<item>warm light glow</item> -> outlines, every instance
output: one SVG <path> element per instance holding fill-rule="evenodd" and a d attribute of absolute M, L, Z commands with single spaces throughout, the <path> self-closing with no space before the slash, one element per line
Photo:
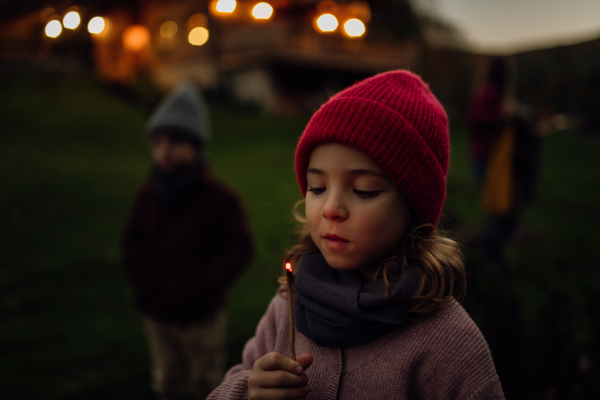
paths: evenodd
<path fill-rule="evenodd" d="M 365 35 L 364 34 L 366 30 L 365 26 L 361 20 L 354 18 L 350 19 L 344 23 L 344 30 L 347 35 L 351 37 L 361 37 L 359 36 Z"/>
<path fill-rule="evenodd" d="M 189 34 L 188 39 L 189 43 L 196 46 L 200 46 L 206 43 L 208 39 L 209 35 L 209 33 L 207 29 L 203 27 L 198 27 L 193 29 L 192 29 Z"/>
<path fill-rule="evenodd" d="M 202 13 L 196 13 L 190 17 L 187 23 L 188 29 L 191 30 L 197 27 L 206 27 L 207 25 L 208 20 L 206 15 Z"/>
<path fill-rule="evenodd" d="M 45 28 L 45 32 L 48 37 L 55 38 L 59 36 L 61 34 L 62 30 L 62 26 L 59 20 L 53 20 L 49 22 L 48 23 Z"/>
<path fill-rule="evenodd" d="M 217 4 L 216 5 L 216 10 L 221 13 L 231 13 L 235 10 L 236 6 L 236 1 L 234 0 L 218 0 Z"/>
<path fill-rule="evenodd" d="M 265 2 L 261 2 L 261 3 L 256 4 L 252 10 L 252 16 L 256 19 L 266 20 L 270 18 L 272 16 L 273 12 L 273 7 L 269 4 Z"/>
<path fill-rule="evenodd" d="M 75 11 L 71 11 L 64 16 L 63 21 L 63 26 L 66 28 L 71 29 L 75 29 L 80 25 L 81 19 L 79 14 Z"/>
<path fill-rule="evenodd" d="M 287 262 L 285 265 L 286 270 L 290 271 L 291 273 L 292 269 L 291 263 Z"/>
<path fill-rule="evenodd" d="M 360 20 L 364 23 L 368 23 L 371 19 L 371 13 L 370 8 L 368 3 L 364 1 L 354 1 L 348 5 L 349 13 L 348 17 L 352 18 L 356 18 Z"/>
<path fill-rule="evenodd" d="M 324 14 L 320 16 L 319 16 L 316 22 L 317 25 L 319 29 L 323 32 L 331 32 L 335 31 L 338 26 L 338 22 L 336 18 L 336 17 L 331 14 Z"/>
<path fill-rule="evenodd" d="M 140 51 L 149 44 L 149 39 L 150 39 L 148 30 L 144 26 L 138 25 L 134 25 L 129 27 L 124 31 L 123 36 L 123 42 L 126 48 L 133 51 Z"/>
<path fill-rule="evenodd" d="M 169 38 L 168 39 L 172 38 L 177 34 L 178 30 L 178 26 L 176 22 L 172 21 L 166 21 L 161 25 L 160 30 L 160 35 L 165 38 Z"/>
<path fill-rule="evenodd" d="M 104 18 L 97 16 L 96 16 L 89 21 L 88 26 L 88 31 L 92 34 L 99 34 L 103 32 L 106 26 Z"/>

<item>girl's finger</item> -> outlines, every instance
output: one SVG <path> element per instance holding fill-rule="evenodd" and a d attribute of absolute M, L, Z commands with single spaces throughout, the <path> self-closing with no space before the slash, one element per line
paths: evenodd
<path fill-rule="evenodd" d="M 286 371 L 279 370 L 277 371 L 265 371 L 261 378 L 260 382 L 257 382 L 259 387 L 264 388 L 298 388 L 307 385 L 308 381 L 308 377 L 304 374 L 297 375 L 290 373 Z"/>
<path fill-rule="evenodd" d="M 298 374 L 302 373 L 304 369 L 301 364 L 287 357 L 280 353 L 272 352 L 267 354 L 260 358 L 256 361 L 254 366 L 259 368 L 264 371 L 283 370 L 287 371 L 294 374 Z"/>
<path fill-rule="evenodd" d="M 309 353 L 304 353 L 299 357 L 295 360 L 302 365 L 304 371 L 313 364 L 313 356 Z"/>

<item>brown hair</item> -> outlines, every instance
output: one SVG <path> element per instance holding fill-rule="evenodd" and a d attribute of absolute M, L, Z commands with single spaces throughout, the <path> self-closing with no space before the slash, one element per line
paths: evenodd
<path fill-rule="evenodd" d="M 397 280 L 409 265 L 417 265 L 421 272 L 420 283 L 411 300 L 415 303 L 410 312 L 423 315 L 430 313 L 449 304 L 452 298 L 462 299 L 466 286 L 466 274 L 459 244 L 444 233 L 435 229 L 432 235 L 427 234 L 431 227 L 427 224 L 411 223 L 400 243 L 387 258 L 383 260 L 376 273 L 375 279 L 382 279 L 385 283 L 385 296 L 390 297 L 390 280 Z M 289 250 L 285 260 L 295 266 L 300 256 L 318 250 L 309 233 L 305 218 L 298 213 L 298 208 L 305 200 L 299 200 L 294 207 L 294 215 L 297 221 L 301 223 L 298 243 Z M 280 277 L 279 283 L 286 284 L 286 277 Z"/>

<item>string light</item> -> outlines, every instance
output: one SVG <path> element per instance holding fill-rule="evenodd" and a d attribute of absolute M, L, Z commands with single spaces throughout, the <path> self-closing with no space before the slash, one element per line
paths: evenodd
<path fill-rule="evenodd" d="M 62 30 L 62 26 L 59 20 L 52 20 L 50 21 L 49 21 L 45 28 L 45 35 L 51 38 L 55 38 L 59 36 L 61 34 Z"/>
<path fill-rule="evenodd" d="M 196 13 L 189 18 L 187 24 L 188 30 L 191 30 L 197 27 L 206 27 L 208 22 L 208 19 L 206 15 L 202 13 Z"/>
<path fill-rule="evenodd" d="M 316 22 L 317 27 L 323 32 L 332 32 L 336 30 L 339 24 L 337 18 L 331 14 L 328 13 L 320 15 L 317 19 Z"/>
<path fill-rule="evenodd" d="M 203 45 L 207 42 L 209 37 L 209 33 L 207 29 L 203 27 L 196 27 L 189 32 L 188 39 L 189 43 L 195 46 L 199 46 Z"/>
<path fill-rule="evenodd" d="M 358 19 L 354 18 L 347 20 L 344 24 L 344 30 L 347 35 L 354 38 L 363 36 L 366 30 L 364 23 Z"/>
<path fill-rule="evenodd" d="M 149 43 L 150 39 L 148 29 L 141 25 L 132 25 L 125 30 L 123 34 L 123 42 L 126 48 L 133 51 L 140 51 L 146 47 Z"/>
<path fill-rule="evenodd" d="M 269 20 L 273 13 L 273 7 L 268 3 L 264 2 L 260 2 L 253 7 L 252 11 L 252 15 L 255 19 L 260 20 Z"/>
<path fill-rule="evenodd" d="M 97 16 L 91 19 L 88 24 L 88 30 L 91 34 L 95 34 L 97 35 L 103 32 L 106 26 L 106 24 L 104 18 Z"/>
<path fill-rule="evenodd" d="M 172 21 L 166 21 L 161 25 L 160 29 L 159 34 L 160 32 L 161 37 L 170 39 L 171 38 L 172 38 L 177 34 L 178 30 L 178 26 L 176 22 Z"/>
<path fill-rule="evenodd" d="M 75 11 L 71 11 L 66 14 L 63 19 L 63 26 L 66 28 L 71 29 L 75 29 L 80 25 L 81 19 L 79 13 Z"/>
<path fill-rule="evenodd" d="M 216 11 L 220 12 L 221 13 L 231 13 L 235 10 L 236 6 L 236 1 L 234 0 L 218 0 L 217 4 L 216 5 Z"/>

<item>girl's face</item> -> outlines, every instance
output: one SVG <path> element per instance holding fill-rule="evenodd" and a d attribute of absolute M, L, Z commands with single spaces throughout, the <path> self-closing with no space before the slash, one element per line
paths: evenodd
<path fill-rule="evenodd" d="M 407 203 L 378 165 L 364 153 L 354 148 L 339 144 L 324 144 L 316 148 L 311 154 L 307 173 L 308 189 L 306 196 L 306 212 L 307 222 L 311 237 L 331 267 L 341 270 L 358 270 L 366 279 L 372 279 L 378 264 L 374 264 L 388 254 L 400 241 L 410 221 L 410 212 Z"/>

